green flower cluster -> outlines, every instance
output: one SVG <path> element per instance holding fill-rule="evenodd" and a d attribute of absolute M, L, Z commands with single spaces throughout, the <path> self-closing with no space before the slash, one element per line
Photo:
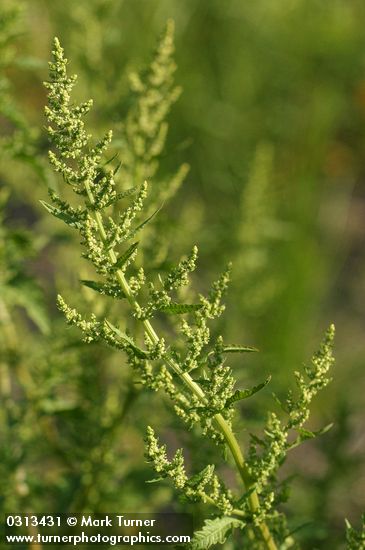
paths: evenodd
<path fill-rule="evenodd" d="M 223 514 L 231 514 L 233 510 L 232 495 L 230 491 L 226 489 L 223 483 L 214 472 L 215 468 L 214 465 L 208 465 L 200 472 L 189 478 L 186 472 L 184 458 L 182 449 L 178 449 L 170 462 L 167 457 L 166 445 L 160 445 L 153 429 L 148 426 L 146 438 L 146 456 L 147 460 L 153 463 L 155 471 L 159 474 L 161 479 L 168 477 L 172 479 L 174 486 L 182 492 L 186 498 L 194 502 L 199 501 L 215 505 Z"/>
<path fill-rule="evenodd" d="M 331 428 L 331 424 L 321 430 L 314 432 L 304 429 L 303 426 L 309 417 L 310 411 L 309 407 L 315 395 L 329 383 L 328 373 L 334 361 L 333 354 L 333 345 L 335 329 L 332 324 L 328 330 L 318 352 L 313 355 L 310 365 L 305 368 L 305 376 L 299 372 L 295 373 L 299 396 L 296 399 L 291 391 L 283 404 L 278 400 L 281 407 L 288 416 L 287 422 L 283 422 L 273 411 L 269 413 L 263 439 L 252 435 L 250 451 L 250 473 L 254 481 L 257 492 L 263 495 L 263 500 L 267 513 L 277 501 L 274 494 L 278 493 L 276 475 L 278 470 L 285 460 L 288 451 L 308 439 L 315 437 Z M 290 437 L 293 432 L 297 434 L 295 438 Z"/>
<path fill-rule="evenodd" d="M 186 498 L 214 506 L 218 512 L 217 525 L 207 524 L 197 539 L 201 546 L 206 528 L 208 542 L 220 540 L 233 528 L 249 525 L 247 535 L 259 548 L 278 549 L 277 543 L 288 544 L 288 534 L 283 517 L 274 510 L 282 497 L 276 482 L 276 474 L 290 448 L 321 432 L 309 432 L 302 427 L 308 418 L 311 401 L 329 382 L 328 372 L 333 362 L 332 347 L 335 329 L 331 326 L 320 349 L 303 375 L 297 372 L 298 399 L 290 393 L 282 406 L 289 418 L 284 424 L 275 413 L 270 412 L 263 439 L 253 436 L 249 456 L 246 461 L 232 429 L 235 405 L 265 387 L 269 379 L 251 389 L 236 389 L 236 380 L 226 359 L 229 354 L 256 351 L 250 347 L 225 345 L 222 336 L 212 336 L 210 322 L 220 317 L 226 308 L 222 301 L 229 284 L 230 266 L 220 276 L 206 296 L 200 293 L 194 303 L 185 303 L 182 298 L 183 287 L 187 286 L 196 267 L 198 251 L 196 247 L 166 273 L 150 268 L 147 262 L 143 267 L 143 246 L 134 240 L 155 217 L 156 209 L 143 220 L 139 215 L 150 208 L 147 185 L 144 181 L 143 162 L 150 163 L 165 135 L 164 117 L 177 92 L 171 90 L 169 77 L 165 87 L 162 75 L 172 75 L 174 67 L 171 63 L 171 29 L 170 25 L 147 78 L 153 89 L 147 93 L 142 80 L 134 78 L 135 91 L 141 94 L 137 109 L 127 122 L 128 138 L 134 159 L 140 153 L 141 163 L 128 179 L 134 185 L 126 189 L 120 184 L 126 181 L 110 159 L 105 158 L 112 139 L 110 131 L 95 145 L 85 129 L 84 119 L 91 107 L 91 101 L 76 105 L 70 96 L 77 77 L 67 75 L 67 61 L 58 39 L 54 45 L 54 61 L 50 63 L 49 102 L 46 113 L 49 122 L 48 133 L 55 148 L 49 155 L 52 166 L 77 195 L 82 204 L 72 205 L 51 190 L 52 205 L 43 203 L 49 212 L 80 233 L 83 255 L 94 267 L 101 280 L 82 280 L 83 284 L 99 293 L 122 301 L 126 307 L 123 322 L 92 314 L 87 318 L 59 297 L 58 305 L 69 323 L 82 330 L 86 342 L 103 340 L 109 345 L 126 353 L 128 363 L 138 374 L 143 385 L 154 391 L 163 390 L 172 402 L 176 413 L 189 427 L 200 426 L 200 434 L 229 450 L 244 486 L 243 495 L 234 496 L 217 476 L 214 464 L 208 464 L 198 473 L 191 477 L 187 474 L 182 450 L 178 450 L 172 459 L 168 459 L 166 446 L 160 445 L 153 429 L 147 428 L 146 456 L 162 479 L 169 477 Z M 293 430 L 298 434 L 294 441 L 289 437 Z M 132 169 L 126 157 L 130 176 Z"/>

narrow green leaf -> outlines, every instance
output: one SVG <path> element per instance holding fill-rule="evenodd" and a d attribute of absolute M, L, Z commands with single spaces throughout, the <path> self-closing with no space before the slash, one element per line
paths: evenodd
<path fill-rule="evenodd" d="M 258 445 L 259 445 L 263 447 L 265 446 L 265 441 L 254 434 L 252 433 L 250 433 L 250 437 L 252 441 Z"/>
<path fill-rule="evenodd" d="M 275 393 L 272 393 L 272 396 L 275 401 L 282 410 L 287 414 L 289 414 L 288 408 L 286 406 Z"/>
<path fill-rule="evenodd" d="M 118 172 L 121 166 L 122 166 L 122 162 L 120 160 L 117 165 L 113 171 L 113 175 L 115 176 Z"/>
<path fill-rule="evenodd" d="M 135 242 L 137 243 L 134 243 L 128 248 L 126 252 L 119 257 L 117 261 L 114 265 L 114 268 L 119 269 L 120 269 L 125 265 L 128 260 L 133 254 L 137 248 L 139 243 L 140 242 Z"/>
<path fill-rule="evenodd" d="M 113 155 L 107 160 L 103 163 L 103 166 L 106 166 L 112 162 L 117 158 L 119 153 L 118 152 Z"/>
<path fill-rule="evenodd" d="M 166 313 L 177 314 L 182 314 L 187 313 L 201 309 L 202 305 L 200 304 L 187 304 L 171 303 L 168 305 L 164 306 L 160 308 L 160 311 L 162 311 Z"/>
<path fill-rule="evenodd" d="M 299 525 L 290 531 L 286 537 L 284 541 L 285 545 L 285 550 L 296 546 L 294 540 L 291 536 L 306 528 L 314 525 L 314 521 L 308 521 Z"/>
<path fill-rule="evenodd" d="M 242 529 L 245 525 L 245 523 L 232 517 L 224 516 L 225 517 L 216 518 L 212 520 L 209 519 L 205 520 L 205 524 L 201 530 L 195 532 L 193 539 L 190 545 L 191 550 L 206 550 L 216 544 L 224 544 L 229 533 L 232 529 L 237 528 Z"/>
<path fill-rule="evenodd" d="M 137 187 L 133 187 L 123 192 L 116 194 L 115 196 L 105 203 L 105 207 L 107 207 L 114 203 L 118 202 L 118 201 L 123 199 L 134 194 L 135 194 L 138 189 Z"/>
<path fill-rule="evenodd" d="M 121 298 L 125 298 L 125 295 L 121 289 L 116 285 L 115 287 L 107 284 L 100 283 L 90 280 L 79 280 L 85 286 L 103 295 L 107 295 L 109 296 Z"/>
<path fill-rule="evenodd" d="M 147 358 L 149 353 L 145 351 L 138 347 L 130 337 L 125 333 L 121 331 L 111 323 L 107 320 L 103 321 L 105 322 L 106 326 L 110 329 L 124 342 L 130 347 L 131 347 L 138 357 L 143 358 Z"/>
<path fill-rule="evenodd" d="M 319 430 L 313 431 L 308 430 L 301 428 L 298 429 L 299 434 L 301 435 L 302 439 L 311 439 L 323 434 L 327 432 L 333 427 L 333 423 L 330 423 L 324 427 Z"/>
<path fill-rule="evenodd" d="M 312 431 L 301 428 L 298 429 L 298 433 L 299 433 L 298 437 L 292 442 L 288 448 L 290 450 L 296 447 L 306 440 L 312 439 L 316 437 L 324 434 L 330 430 L 333 426 L 333 423 L 330 423 L 323 428 L 319 430 L 315 431 Z"/>
<path fill-rule="evenodd" d="M 150 480 L 145 480 L 147 481 L 145 482 L 150 484 L 160 482 L 164 480 L 166 478 L 161 477 L 157 477 L 159 478 L 155 478 Z"/>
<path fill-rule="evenodd" d="M 55 217 L 63 221 L 68 225 L 75 228 L 79 228 L 80 222 L 80 221 L 77 216 L 73 216 L 65 212 L 64 212 L 42 200 L 40 200 L 40 202 L 45 209 L 51 214 Z"/>
<path fill-rule="evenodd" d="M 254 491 L 256 490 L 256 486 L 252 486 L 249 490 L 244 492 L 244 493 L 240 498 L 240 499 L 234 504 L 240 508 Z"/>
<path fill-rule="evenodd" d="M 105 294 L 105 285 L 101 283 L 98 283 L 94 281 L 90 280 L 80 280 L 81 283 L 85 286 L 93 290 L 102 294 Z"/>
<path fill-rule="evenodd" d="M 234 394 L 229 398 L 228 398 L 226 402 L 225 407 L 226 408 L 230 406 L 234 403 L 241 400 L 246 399 L 250 397 L 262 389 L 270 382 L 271 378 L 271 376 L 269 376 L 264 382 L 259 384 L 259 385 L 253 387 L 253 388 L 241 390 L 236 390 Z"/>
<path fill-rule="evenodd" d="M 256 352 L 260 351 L 257 348 L 249 346 L 228 345 L 223 347 L 223 352 L 226 353 L 241 353 L 252 352 Z"/>
<path fill-rule="evenodd" d="M 163 204 L 158 208 L 145 220 L 134 229 L 131 233 L 131 237 L 132 237 L 153 219 L 158 212 L 162 209 L 163 205 Z"/>
<path fill-rule="evenodd" d="M 118 197 L 121 198 L 125 198 L 130 196 L 136 193 L 139 189 L 140 188 L 135 186 L 126 190 L 119 193 L 118 192 Z"/>
<path fill-rule="evenodd" d="M 205 477 L 208 473 L 209 473 L 213 474 L 215 467 L 216 466 L 208 464 L 203 470 L 202 470 L 196 474 L 191 477 L 188 481 L 188 485 L 191 487 L 196 487 Z"/>

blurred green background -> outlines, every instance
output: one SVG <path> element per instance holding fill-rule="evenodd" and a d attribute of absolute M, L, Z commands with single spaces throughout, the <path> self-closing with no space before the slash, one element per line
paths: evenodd
<path fill-rule="evenodd" d="M 190 172 L 178 193 L 164 208 L 181 223 L 173 254 L 183 254 L 196 242 L 200 250 L 199 286 L 205 289 L 229 259 L 233 261 L 233 280 L 223 327 L 230 340 L 259 347 L 261 354 L 245 360 L 245 377 L 259 382 L 269 373 L 273 374 L 272 390 L 280 395 L 293 380 L 292 373 L 308 360 L 330 322 L 337 324 L 336 363 L 331 387 L 318 399 L 312 424 L 315 429 L 332 421 L 336 425 L 322 440 L 294 451 L 286 470 L 298 472 L 288 510 L 311 524 L 300 532 L 305 548 L 335 548 L 345 515 L 356 524 L 364 506 L 365 480 L 364 392 L 365 258 L 363 253 L 365 224 L 365 3 L 359 0 L 225 0 L 104 0 L 60 1 L 35 0 L 24 2 L 16 33 L 14 59 L 5 69 L 11 94 L 32 129 L 36 162 L 32 150 L 2 159 L 0 183 L 12 190 L 5 218 L 10 227 L 26 227 L 38 249 L 26 267 L 37 280 L 45 299 L 47 316 L 58 319 L 54 304 L 56 291 L 77 287 L 80 268 L 77 247 L 41 209 L 38 200 L 46 198 L 47 184 L 52 177 L 44 161 L 48 145 L 45 137 L 43 109 L 46 100 L 43 88 L 53 35 L 60 37 L 73 71 L 79 75 L 78 98 L 93 97 L 95 106 L 90 123 L 93 131 L 119 126 L 130 104 L 127 75 L 132 70 L 144 67 L 168 18 L 173 18 L 176 26 L 176 81 L 184 91 L 169 115 L 169 135 L 161 163 L 161 174 L 172 172 L 182 161 L 190 164 Z M 139 468 L 144 469 L 140 431 L 132 431 L 123 451 L 126 456 L 140 456 Z M 253 401 L 247 413 L 253 424 L 264 418 Z M 11 133 L 13 123 L 3 116 L 0 120 L 2 136 Z M 78 415 L 61 420 L 71 431 Z M 60 466 L 56 466 L 56 485 L 64 483 Z M 136 417 L 142 431 L 144 422 L 142 405 Z M 35 342 L 37 330 L 31 324 L 29 345 Z M 258 402 L 272 407 L 269 393 Z M 92 353 L 82 349 L 83 359 L 87 364 Z M 166 487 L 158 493 L 164 503 Z M 88 425 L 93 411 L 82 420 Z M 158 497 L 148 488 L 152 501 Z"/>

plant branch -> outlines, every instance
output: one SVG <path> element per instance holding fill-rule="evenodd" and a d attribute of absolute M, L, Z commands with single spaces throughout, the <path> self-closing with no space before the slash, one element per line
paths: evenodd
<path fill-rule="evenodd" d="M 226 421 L 221 414 L 215 414 L 214 419 L 218 428 L 222 434 L 231 453 L 238 471 L 246 489 L 252 491 L 248 498 L 251 512 L 254 514 L 258 512 L 260 508 L 260 504 L 257 492 L 254 488 L 252 480 L 245 462 L 244 455 L 234 434 Z M 208 404 L 203 390 L 192 378 L 188 373 L 181 370 L 181 369 L 172 358 L 166 355 L 165 360 L 172 369 L 190 389 L 196 397 L 200 399 L 203 404 Z M 118 269 L 116 273 L 120 285 L 131 306 L 135 311 L 139 305 L 131 290 L 122 270 Z M 259 530 L 268 550 L 277 550 L 276 544 L 265 522 L 259 524 Z M 152 344 L 158 344 L 160 339 L 149 320 L 146 319 L 142 321 L 148 337 Z M 105 245 L 107 238 L 101 214 L 97 211 L 95 217 L 101 238 Z M 91 205 L 95 205 L 95 200 L 91 190 L 90 184 L 87 180 L 85 183 L 85 189 Z M 108 255 L 113 264 L 117 262 L 117 258 L 113 249 L 108 249 Z"/>

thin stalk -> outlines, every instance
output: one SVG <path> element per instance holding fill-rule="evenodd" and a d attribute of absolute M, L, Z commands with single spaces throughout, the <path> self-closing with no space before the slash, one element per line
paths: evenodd
<path fill-rule="evenodd" d="M 214 416 L 215 423 L 222 434 L 231 453 L 246 490 L 253 489 L 248 499 L 250 509 L 252 513 L 258 512 L 260 508 L 260 504 L 257 492 L 253 487 L 253 483 L 246 464 L 243 453 L 233 432 L 226 421 L 220 413 Z M 192 378 L 187 372 L 183 372 L 177 364 L 170 357 L 166 356 L 165 359 L 167 363 L 173 370 L 198 398 L 206 405 L 207 400 L 203 390 Z M 131 306 L 135 311 L 139 306 L 138 302 L 132 293 L 128 283 L 122 270 L 118 269 L 116 273 L 122 290 Z M 265 521 L 258 526 L 262 537 L 268 550 L 278 550 L 275 542 Z M 149 320 L 141 321 L 152 344 L 158 344 L 160 339 Z M 101 238 L 106 243 L 107 237 L 102 218 L 100 212 L 96 211 L 95 216 Z M 86 180 L 85 187 L 91 205 L 95 205 L 95 201 L 90 187 L 90 183 Z M 113 249 L 108 249 L 108 255 L 113 264 L 117 262 L 117 258 Z"/>

